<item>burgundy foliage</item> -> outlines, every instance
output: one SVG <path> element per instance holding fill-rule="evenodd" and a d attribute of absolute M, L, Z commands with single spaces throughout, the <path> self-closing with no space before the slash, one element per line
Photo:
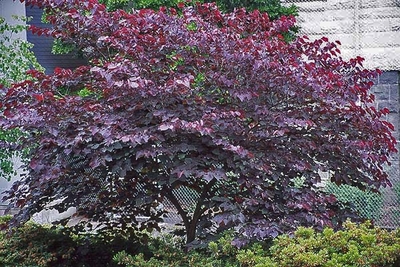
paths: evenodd
<path fill-rule="evenodd" d="M 160 204 L 167 199 L 176 206 L 185 227 L 188 243 L 200 235 L 200 228 L 209 226 L 201 222 L 213 220 L 218 229 L 234 226 L 242 237 L 263 239 L 292 229 L 298 225 L 335 226 L 350 214 L 340 210 L 334 197 L 319 190 L 320 171 L 330 172 L 332 181 L 338 184 L 347 184 L 363 188 L 377 189 L 390 183 L 382 166 L 388 162 L 388 156 L 395 151 L 395 140 L 389 131 L 393 126 L 381 119 L 389 110 L 375 110 L 373 96 L 369 91 L 379 71 L 363 70 L 360 56 L 347 62 L 341 59 L 337 43 L 324 38 L 311 42 L 305 36 L 287 44 L 280 35 L 295 24 L 294 17 L 283 17 L 271 22 L 266 14 L 239 9 L 230 14 L 221 14 L 214 4 L 206 4 L 181 9 L 139 10 L 130 15 L 123 11 L 109 12 L 95 1 L 61 0 L 27 0 L 28 4 L 48 9 L 52 29 L 31 28 L 34 33 L 50 35 L 76 45 L 91 62 L 74 70 L 58 69 L 51 75 L 31 71 L 34 80 L 15 84 L 1 98 L 1 126 L 7 129 L 19 127 L 28 134 L 19 149 L 30 148 L 29 174 L 13 186 L 5 198 L 22 210 L 15 218 L 17 222 L 25 221 L 34 213 L 49 205 L 61 211 L 71 206 L 77 207 L 77 214 L 122 230 L 134 226 L 150 229 L 158 228 L 165 210 Z M 181 204 L 173 192 L 183 186 L 199 193 L 198 201 L 193 208 Z M 138 223 L 138 215 L 145 221 Z"/>

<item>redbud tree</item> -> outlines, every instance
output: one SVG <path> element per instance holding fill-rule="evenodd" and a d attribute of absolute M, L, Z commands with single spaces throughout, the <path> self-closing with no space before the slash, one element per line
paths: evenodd
<path fill-rule="evenodd" d="M 72 206 L 77 208 L 76 214 L 98 223 L 105 229 L 158 229 L 167 210 L 162 204 L 167 200 L 175 207 L 182 220 L 188 244 L 201 236 L 205 229 L 212 233 L 227 228 L 236 229 L 239 246 L 244 239 L 262 239 L 293 230 L 298 225 L 321 227 L 338 225 L 350 215 L 340 208 L 335 197 L 320 190 L 321 172 L 329 172 L 332 182 L 375 190 L 390 184 L 383 168 L 392 152 L 396 151 L 395 140 L 391 134 L 392 125 L 382 119 L 389 111 L 374 109 L 374 97 L 369 91 L 379 71 L 364 70 L 361 57 L 346 61 L 341 58 L 337 42 L 330 42 L 327 38 L 311 41 L 304 35 L 289 43 L 280 35 L 292 28 L 296 20 L 290 16 L 271 21 L 266 13 L 238 9 L 223 15 L 214 4 L 180 5 L 178 9 L 138 10 L 130 14 L 120 10 L 109 12 L 95 1 L 61 0 L 27 0 L 28 4 L 46 8 L 52 29 L 31 28 L 34 33 L 49 35 L 76 46 L 88 59 L 88 64 L 72 70 L 58 68 L 50 76 L 34 70 L 30 72 L 32 79 L 2 89 L 0 125 L 6 130 L 18 128 L 24 132 L 23 142 L 12 144 L 15 149 L 29 149 L 28 174 L 15 184 L 5 197 L 12 207 L 21 208 L 13 222 L 25 222 L 34 213 L 47 208 L 63 211 Z M 175 193 L 182 188 L 190 189 L 198 198 L 193 206 L 182 204 Z"/>

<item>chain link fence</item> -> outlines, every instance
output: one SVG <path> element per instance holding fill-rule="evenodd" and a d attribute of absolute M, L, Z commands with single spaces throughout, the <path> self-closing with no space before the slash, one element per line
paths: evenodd
<path fill-rule="evenodd" d="M 371 220 L 378 226 L 384 228 L 391 229 L 400 228 L 400 183 L 398 182 L 393 184 L 393 186 L 381 189 L 379 193 L 368 191 L 363 191 L 357 188 L 351 186 L 345 185 L 338 186 L 330 182 L 326 182 L 324 186 L 321 189 L 336 196 L 338 200 L 352 205 L 362 218 Z M 173 193 L 185 210 L 190 214 L 190 211 L 194 209 L 200 195 L 195 191 L 189 188 L 181 187 L 182 188 L 175 189 Z M 167 198 L 162 203 L 165 213 L 164 222 L 169 223 L 178 223 L 182 221 L 175 207 Z M 391 175 L 390 170 L 388 175 Z"/>
<path fill-rule="evenodd" d="M 400 227 L 400 183 L 396 183 L 390 188 L 385 188 L 381 189 L 380 193 L 376 193 L 369 191 L 364 191 L 350 186 L 344 185 L 338 186 L 331 183 L 327 183 L 325 189 L 328 192 L 333 194 L 341 201 L 352 204 L 362 218 L 371 220 L 379 227 L 390 229 L 395 229 Z"/>

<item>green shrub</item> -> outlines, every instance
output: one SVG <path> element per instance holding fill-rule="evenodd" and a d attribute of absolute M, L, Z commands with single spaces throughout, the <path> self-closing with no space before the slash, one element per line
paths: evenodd
<path fill-rule="evenodd" d="M 19 227 L 14 229 L 9 233 L 4 231 L 0 233 L 0 267 L 38 267 L 57 266 L 90 267 L 113 267 L 119 266 L 111 258 L 118 252 L 124 250 L 133 254 L 137 254 L 146 251 L 146 247 L 140 243 L 136 236 L 131 238 L 119 236 L 116 236 L 111 233 L 107 235 L 90 234 L 86 233 L 77 235 L 69 232 L 67 228 L 53 227 L 41 225 L 31 222 L 29 222 Z M 0 227 L 4 228 L 5 224 L 10 220 L 11 216 L 0 216 Z"/>
<path fill-rule="evenodd" d="M 73 266 L 96 267 L 102 266 L 112 267 L 121 266 L 113 261 L 113 256 L 120 251 L 128 251 L 129 253 L 136 254 L 143 253 L 147 255 L 150 253 L 148 247 L 142 244 L 142 240 L 139 240 L 137 236 L 132 237 L 120 236 L 116 236 L 111 233 L 107 235 L 91 234 L 84 234 L 77 236 L 73 236 L 77 247 L 75 255 L 76 260 Z"/>
<path fill-rule="evenodd" d="M 367 222 L 360 225 L 346 221 L 343 230 L 337 231 L 327 228 L 321 232 L 317 232 L 311 228 L 299 227 L 293 236 L 281 235 L 274 239 L 271 246 L 266 243 L 257 242 L 243 248 L 238 249 L 231 245 L 232 239 L 231 235 L 226 235 L 214 242 L 209 243 L 207 249 L 193 250 L 185 254 L 179 246 L 174 245 L 169 240 L 152 240 L 153 244 L 149 247 L 153 254 L 149 256 L 142 254 L 131 255 L 124 251 L 117 253 L 114 257 L 114 261 L 126 267 L 157 267 L 161 266 L 170 267 L 174 266 L 185 267 L 304 267 L 387 267 L 398 266 L 400 258 L 400 231 L 390 232 L 386 230 L 372 227 L 371 223 Z"/>
<path fill-rule="evenodd" d="M 386 230 L 378 228 L 373 228 L 369 222 L 364 223 L 358 226 L 350 222 L 346 222 L 343 230 L 335 232 L 329 228 L 319 233 L 310 228 L 300 227 L 294 234 L 294 238 L 287 235 L 280 236 L 274 240 L 273 244 L 270 248 L 270 259 L 273 264 L 259 265 L 253 265 L 258 267 L 283 266 L 289 267 L 300 266 L 305 267 L 309 266 L 334 267 L 381 267 L 398 266 L 394 265 L 400 254 L 400 231 L 390 232 Z"/>
<path fill-rule="evenodd" d="M 26 224 L 14 230 L 10 233 L 4 232 L 0 232 L 0 258 L 1 266 L 8 267 L 23 267 L 27 266 L 31 267 L 60 266 L 73 266 L 75 251 L 75 244 L 71 237 L 65 235 L 58 229 L 52 229 L 48 227 L 32 223 L 26 223 Z M 0 220 L 2 223 L 9 218 L 3 218 Z"/>
<path fill-rule="evenodd" d="M 368 222 L 359 225 L 349 222 L 345 222 L 343 230 L 337 231 L 327 228 L 321 232 L 317 232 L 311 228 L 299 227 L 292 236 L 286 235 L 279 236 L 269 243 L 256 242 L 240 249 L 232 246 L 233 236 L 229 231 L 215 241 L 211 242 L 205 247 L 186 251 L 183 240 L 173 235 L 162 235 L 157 238 L 153 238 L 146 244 L 136 237 L 132 238 L 116 236 L 111 233 L 107 235 L 86 234 L 76 235 L 68 232 L 61 228 L 53 228 L 36 224 L 31 222 L 13 230 L 10 234 L 6 232 L 0 232 L 0 266 L 9 267 L 45 267 L 49 266 L 100 267 L 124 266 L 129 267 L 266 267 L 387 267 L 400 266 L 400 229 L 392 232 L 379 228 L 375 228 Z M 11 217 L 0 217 L 0 226 L 4 226 Z"/>
<path fill-rule="evenodd" d="M 176 242 L 176 237 L 169 235 L 165 235 L 160 238 L 153 239 L 149 245 L 149 248 L 152 253 L 150 257 L 141 253 L 134 255 L 130 255 L 124 251 L 117 253 L 114 257 L 114 261 L 119 264 L 128 267 L 177 267 L 175 266 L 184 267 L 240 267 L 239 263 L 235 257 L 238 249 L 231 245 L 233 239 L 231 233 L 227 233 L 216 241 L 210 242 L 206 248 L 190 250 L 188 253 L 183 248 L 183 242 Z"/>

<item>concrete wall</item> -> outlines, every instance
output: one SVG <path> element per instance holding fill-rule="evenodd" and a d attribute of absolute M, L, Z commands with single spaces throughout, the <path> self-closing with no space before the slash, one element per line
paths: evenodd
<path fill-rule="evenodd" d="M 386 116 L 386 120 L 390 122 L 395 126 L 395 130 L 394 134 L 399 138 L 396 139 L 400 140 L 399 135 L 399 87 L 400 71 L 386 71 L 376 80 L 373 88 L 373 92 L 376 98 L 376 108 L 387 108 L 390 110 L 390 114 Z"/>
<path fill-rule="evenodd" d="M 331 41 L 340 40 L 342 44 L 341 49 L 344 58 L 349 59 L 350 57 L 361 56 L 366 59 L 364 66 L 368 68 L 379 68 L 383 70 L 400 70 L 400 0 L 282 0 L 281 2 L 287 5 L 293 4 L 299 7 L 299 13 L 298 22 L 302 29 L 302 33 L 307 34 L 312 40 L 326 35 Z"/>

